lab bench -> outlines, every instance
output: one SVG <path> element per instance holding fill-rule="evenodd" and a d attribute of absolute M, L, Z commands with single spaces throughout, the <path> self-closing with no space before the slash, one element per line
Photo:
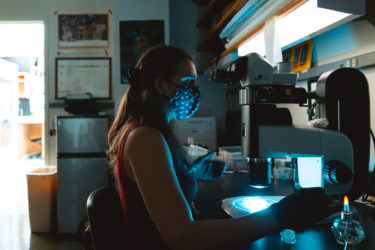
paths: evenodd
<path fill-rule="evenodd" d="M 270 195 L 284 196 L 294 192 L 294 186 L 293 181 L 279 180 L 273 180 L 270 187 L 262 189 L 251 188 L 248 184 L 248 177 L 247 173 L 227 173 L 219 180 L 208 182 L 199 182 L 199 186 L 198 193 L 194 201 L 194 206 L 198 213 L 197 216 L 203 219 L 218 219 L 228 218 L 230 217 L 221 209 L 221 200 L 231 197 L 244 196 L 272 196 Z M 283 245 L 280 240 L 280 233 L 273 233 L 255 241 L 246 246 L 240 248 L 241 250 L 252 249 L 260 250 L 279 249 L 307 250 L 311 249 L 316 250 L 325 250 L 344 249 L 344 246 L 337 243 L 330 228 L 333 223 L 317 224 L 303 230 L 296 231 L 296 244 L 291 246 Z M 366 250 L 375 249 L 375 221 L 373 217 L 374 209 L 359 203 L 356 203 L 351 205 L 358 210 L 361 219 L 362 225 L 365 231 L 366 237 L 360 244 L 355 247 L 359 250 Z"/>

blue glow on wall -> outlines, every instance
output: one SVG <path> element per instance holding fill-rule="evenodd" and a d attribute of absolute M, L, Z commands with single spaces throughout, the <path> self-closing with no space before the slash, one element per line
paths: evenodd
<path fill-rule="evenodd" d="M 314 38 L 313 50 L 312 59 L 313 62 L 324 59 L 328 58 L 347 52 L 357 49 L 358 46 L 353 36 L 352 28 L 349 23 L 346 23 L 322 34 Z"/>

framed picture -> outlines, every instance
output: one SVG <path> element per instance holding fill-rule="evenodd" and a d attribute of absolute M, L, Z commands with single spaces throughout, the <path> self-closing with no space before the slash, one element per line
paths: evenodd
<path fill-rule="evenodd" d="M 55 99 L 63 99 L 70 95 L 90 94 L 95 99 L 112 99 L 112 84 L 111 71 L 112 65 L 111 58 L 56 58 L 56 64 Z"/>
<path fill-rule="evenodd" d="M 64 49 L 81 48 L 109 48 L 108 20 L 108 14 L 58 14 L 58 48 Z"/>
<path fill-rule="evenodd" d="M 128 83 L 127 76 L 127 70 L 135 66 L 140 56 L 149 48 L 156 45 L 164 44 L 164 20 L 148 20 L 146 21 L 120 21 L 120 50 L 121 80 L 122 84 Z"/>
<path fill-rule="evenodd" d="M 299 72 L 305 70 L 310 69 L 311 65 L 312 56 L 313 40 L 314 39 L 310 39 L 300 44 L 298 44 L 282 52 L 283 56 L 283 61 L 286 62 L 291 62 L 292 64 L 292 71 L 295 72 Z"/>

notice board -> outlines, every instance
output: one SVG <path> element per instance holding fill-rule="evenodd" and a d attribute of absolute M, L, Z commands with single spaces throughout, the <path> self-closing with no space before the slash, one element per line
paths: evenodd
<path fill-rule="evenodd" d="M 102 58 L 96 57 L 98 58 L 56 58 L 56 75 L 55 98 L 58 99 L 64 99 L 68 95 L 76 94 L 76 95 L 89 93 L 94 99 L 111 99 L 111 81 L 111 58 L 104 57 Z"/>

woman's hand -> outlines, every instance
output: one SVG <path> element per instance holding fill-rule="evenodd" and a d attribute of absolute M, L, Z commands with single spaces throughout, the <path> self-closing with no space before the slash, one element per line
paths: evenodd
<path fill-rule="evenodd" d="M 216 152 L 211 152 L 198 158 L 193 164 L 193 169 L 195 169 L 195 175 L 198 180 L 204 181 L 208 181 L 215 180 L 223 176 L 224 172 L 226 169 L 227 165 L 225 162 L 217 160 L 210 160 L 210 159 L 214 154 Z"/>
<path fill-rule="evenodd" d="M 304 188 L 286 197 L 277 203 L 273 204 L 269 209 L 273 212 L 279 223 L 281 229 L 288 228 L 297 229 L 301 229 L 312 225 L 322 219 L 340 210 L 343 206 L 332 206 L 328 198 L 324 193 L 324 190 L 321 188 Z"/>

